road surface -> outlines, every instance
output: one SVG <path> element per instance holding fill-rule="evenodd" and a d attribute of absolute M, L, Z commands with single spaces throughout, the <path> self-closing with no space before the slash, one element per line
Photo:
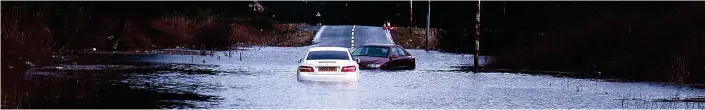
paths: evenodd
<path fill-rule="evenodd" d="M 454 66 L 472 65 L 472 55 L 464 54 L 444 53 L 435 51 L 409 50 L 417 59 L 417 68 L 413 70 L 391 71 L 367 70 L 361 71 L 361 80 L 356 83 L 297 82 L 296 78 L 297 60 L 303 56 L 308 48 L 316 46 L 334 46 L 345 47 L 358 46 L 365 43 L 392 43 L 380 27 L 340 25 L 341 26 L 325 26 L 321 28 L 312 46 L 300 47 L 252 47 L 238 52 L 220 51 L 211 56 L 187 55 L 137 55 L 114 58 L 115 62 L 119 61 L 145 63 L 141 68 L 161 68 L 154 71 L 123 71 L 124 77 L 115 82 L 128 85 L 131 91 L 157 91 L 146 95 L 133 95 L 146 92 L 123 93 L 121 97 L 166 96 L 153 98 L 139 99 L 154 103 L 159 107 L 170 108 L 296 108 L 339 109 L 358 108 L 362 109 L 379 108 L 419 109 L 438 108 L 606 108 L 686 108 L 705 109 L 703 102 L 663 102 L 658 99 L 683 98 L 691 98 L 705 96 L 705 90 L 682 86 L 642 82 L 612 82 L 595 79 L 580 79 L 516 73 L 473 73 L 460 70 Z M 75 73 L 62 73 L 28 72 L 33 75 L 48 77 L 68 77 Z M 100 103 L 105 106 L 109 106 L 113 103 Z M 131 67 L 121 66 L 116 69 Z M 60 67 L 66 69 L 72 67 Z"/>
<path fill-rule="evenodd" d="M 369 26 L 345 25 L 340 26 L 322 26 L 319 30 L 314 39 L 314 46 L 327 46 L 344 47 L 348 47 L 348 48 L 361 46 L 361 45 L 370 43 L 393 44 L 390 34 L 386 31 L 381 28 L 383 27 Z"/>

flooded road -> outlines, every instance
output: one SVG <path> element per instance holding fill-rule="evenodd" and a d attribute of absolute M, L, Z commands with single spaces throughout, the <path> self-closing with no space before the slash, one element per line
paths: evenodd
<path fill-rule="evenodd" d="M 640 82 L 611 82 L 594 79 L 581 79 L 556 77 L 545 75 L 531 75 L 515 73 L 474 73 L 460 70 L 457 66 L 471 65 L 473 55 L 409 49 L 409 52 L 417 58 L 417 68 L 413 70 L 387 71 L 379 70 L 362 70 L 359 82 L 353 83 L 298 82 L 296 78 L 297 61 L 304 55 L 307 49 L 313 46 L 339 46 L 344 47 L 367 43 L 385 43 L 385 33 L 378 27 L 364 26 L 356 26 L 354 41 L 349 42 L 352 38 L 352 26 L 325 26 L 315 40 L 315 45 L 304 47 L 250 47 L 237 51 L 219 51 L 207 56 L 195 55 L 150 55 L 146 54 L 122 55 L 111 59 L 111 65 L 63 65 L 49 68 L 90 68 L 122 70 L 114 83 L 126 85 L 132 90 L 155 91 L 159 93 L 180 94 L 171 96 L 181 97 L 185 94 L 192 98 L 149 98 L 145 100 L 158 102 L 154 108 L 320 108 L 324 109 L 333 108 L 343 109 L 348 108 L 399 108 L 403 109 L 408 108 L 686 108 L 705 109 L 705 102 L 660 101 L 660 99 L 705 97 L 705 90 L 682 86 Z M 46 73 L 38 69 L 28 73 L 44 78 L 64 78 L 76 73 Z M 150 71 L 138 71 L 134 69 L 145 69 Z M 482 59 L 481 63 L 487 63 Z"/>

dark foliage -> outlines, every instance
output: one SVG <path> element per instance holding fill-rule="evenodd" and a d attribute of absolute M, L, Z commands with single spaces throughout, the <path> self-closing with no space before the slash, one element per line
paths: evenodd
<path fill-rule="evenodd" d="M 488 24 L 482 24 L 491 30 L 495 31 L 482 33 L 488 37 L 503 38 L 498 41 L 489 41 L 498 45 L 507 45 L 500 47 L 487 47 L 501 50 L 496 55 L 497 60 L 488 66 L 492 68 L 526 69 L 535 70 L 554 70 L 588 72 L 602 75 L 628 79 L 685 83 L 704 83 L 705 68 L 702 68 L 704 64 L 705 49 L 704 45 L 697 42 L 703 42 L 705 26 L 705 5 L 698 2 L 612 2 L 608 3 L 598 2 L 547 2 L 533 3 L 529 2 L 525 4 L 515 3 L 506 3 L 509 11 L 509 6 L 525 6 L 526 11 L 522 13 L 540 12 L 538 17 L 529 15 L 513 15 L 508 11 L 505 17 L 500 16 L 494 20 L 485 18 Z M 489 2 L 490 6 L 500 7 L 505 4 L 501 2 Z M 500 11 L 493 15 L 502 15 Z M 492 18 L 493 13 L 489 11 L 490 17 Z M 593 8 L 600 7 L 599 11 Z"/>
<path fill-rule="evenodd" d="M 445 30 L 444 30 L 440 33 L 439 40 L 439 48 L 445 51 L 451 52 L 462 53 L 467 53 L 474 52 L 473 48 L 471 47 L 474 47 L 474 36 L 476 36 L 471 34 L 476 30 L 469 30 L 466 28 L 449 28 Z"/>
<path fill-rule="evenodd" d="M 229 47 L 231 43 L 228 33 L 232 30 L 230 26 L 228 24 L 220 23 L 216 23 L 215 26 L 210 27 L 206 27 L 198 36 L 199 41 L 200 39 L 200 44 L 204 44 L 205 48 L 204 46 L 203 48 L 211 50 L 216 49 L 220 50 L 225 49 L 230 49 L 227 47 Z"/>

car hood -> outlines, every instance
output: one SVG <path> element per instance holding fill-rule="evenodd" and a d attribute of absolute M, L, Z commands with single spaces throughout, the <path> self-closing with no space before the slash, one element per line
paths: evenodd
<path fill-rule="evenodd" d="M 360 63 L 358 64 L 382 64 L 387 62 L 390 60 L 387 58 L 377 57 L 361 56 L 356 56 L 353 58 L 357 58 L 360 59 Z"/>

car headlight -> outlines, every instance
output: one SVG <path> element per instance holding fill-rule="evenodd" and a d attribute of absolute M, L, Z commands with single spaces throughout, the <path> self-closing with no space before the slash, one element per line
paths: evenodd
<path fill-rule="evenodd" d="M 368 64 L 367 67 L 374 68 L 378 68 L 381 66 L 378 64 Z"/>

